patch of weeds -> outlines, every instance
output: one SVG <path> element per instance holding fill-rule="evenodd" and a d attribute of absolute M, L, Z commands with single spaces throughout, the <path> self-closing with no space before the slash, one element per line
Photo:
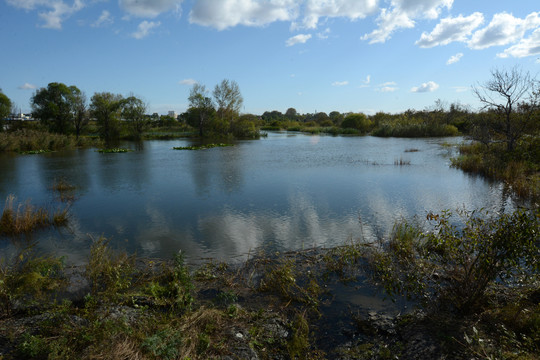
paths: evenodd
<path fill-rule="evenodd" d="M 214 300 L 215 303 L 219 305 L 230 305 L 236 303 L 238 300 L 238 295 L 235 293 L 231 291 L 222 291 L 221 290 Z"/>
<path fill-rule="evenodd" d="M 229 265 L 225 263 L 216 263 L 211 261 L 211 262 L 206 263 L 196 269 L 194 273 L 194 279 L 200 282 L 207 282 L 212 281 L 217 279 L 226 280 L 227 274 L 228 268 L 229 270 Z M 225 282 L 230 282 L 229 280 Z"/>
<path fill-rule="evenodd" d="M 40 359 L 47 359 L 49 351 L 49 345 L 48 341 L 41 336 L 37 335 L 32 335 L 28 333 L 24 333 L 22 336 L 21 342 L 18 344 L 17 349 L 18 356 L 23 358 Z"/>
<path fill-rule="evenodd" d="M 304 314 L 297 313 L 293 322 L 291 325 L 292 332 L 292 336 L 287 346 L 289 355 L 291 359 L 301 358 L 305 358 L 308 352 L 310 347 L 309 338 L 309 324 Z"/>
<path fill-rule="evenodd" d="M 121 294 L 121 292 L 128 289 L 132 283 L 132 279 L 134 271 L 134 258 L 129 256 L 124 252 L 116 252 L 109 246 L 109 242 L 105 237 L 101 237 L 91 245 L 89 260 L 85 270 L 85 275 L 89 282 L 93 296 L 103 296 L 107 298 L 118 298 Z"/>
<path fill-rule="evenodd" d="M 9 261 L 5 259 L 0 260 L 0 309 L 5 314 L 10 315 L 15 302 L 25 305 L 38 304 L 52 295 L 54 291 L 63 289 L 67 283 L 63 273 L 64 264 L 63 258 L 43 257 L 36 256 L 32 245 L 20 251 L 20 253 Z"/>
<path fill-rule="evenodd" d="M 153 297 L 158 305 L 162 305 L 169 306 L 180 311 L 190 310 L 194 299 L 192 294 L 194 287 L 189 269 L 185 263 L 182 252 L 174 255 L 173 266 L 166 267 L 160 275 L 149 282 L 144 291 Z"/>
<path fill-rule="evenodd" d="M 75 198 L 74 192 L 76 188 L 75 186 L 71 184 L 64 178 L 60 178 L 60 179 L 54 181 L 53 185 L 52 185 L 51 189 L 57 193 L 58 193 L 60 201 L 64 202 L 73 201 Z"/>
<path fill-rule="evenodd" d="M 308 270 L 300 274 L 296 268 L 296 263 L 294 259 L 287 259 L 285 260 L 278 260 L 265 266 L 265 273 L 259 285 L 259 291 L 277 293 L 283 299 L 287 301 L 293 301 L 307 306 L 313 310 L 318 311 L 319 300 L 322 290 L 312 272 Z"/>
<path fill-rule="evenodd" d="M 325 252 L 323 259 L 327 272 L 336 273 L 342 282 L 353 281 L 356 279 L 356 273 L 358 270 L 358 263 L 364 256 L 365 251 L 364 249 L 366 245 L 351 241 L 352 243 L 332 248 Z"/>
<path fill-rule="evenodd" d="M 408 148 L 410 149 L 406 149 L 405 152 L 419 152 L 420 150 L 416 148 Z"/>
<path fill-rule="evenodd" d="M 165 328 L 146 338 L 142 344 L 143 349 L 148 352 L 156 358 L 167 360 L 172 359 L 177 359 L 180 354 L 179 350 L 183 342 L 182 334 L 178 330 L 174 330 L 169 328 Z"/>

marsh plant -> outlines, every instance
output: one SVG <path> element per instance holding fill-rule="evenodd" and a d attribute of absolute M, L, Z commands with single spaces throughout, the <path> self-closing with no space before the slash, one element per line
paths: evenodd
<path fill-rule="evenodd" d="M 28 201 L 24 203 L 18 203 L 16 197 L 10 193 L 6 199 L 3 211 L 0 220 L 0 235 L 11 236 L 15 236 L 24 234 L 28 234 L 36 230 L 46 228 L 53 226 L 63 226 L 67 224 L 68 218 L 68 208 L 59 209 L 51 214 L 49 211 L 41 207 L 37 207 L 33 205 Z"/>

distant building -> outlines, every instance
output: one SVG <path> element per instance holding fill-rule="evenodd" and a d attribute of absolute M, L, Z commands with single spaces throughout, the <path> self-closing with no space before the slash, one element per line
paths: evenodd
<path fill-rule="evenodd" d="M 176 120 L 178 115 L 177 114 L 175 111 L 168 111 L 168 116 L 169 116 Z"/>
<path fill-rule="evenodd" d="M 13 121 L 32 121 L 36 120 L 32 117 L 32 114 L 25 114 L 21 112 L 22 113 L 17 113 L 11 114 L 4 120 Z"/>

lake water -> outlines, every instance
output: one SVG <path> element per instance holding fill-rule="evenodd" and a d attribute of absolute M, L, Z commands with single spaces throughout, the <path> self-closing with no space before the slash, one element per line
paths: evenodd
<path fill-rule="evenodd" d="M 418 218 L 422 220 L 429 211 L 484 208 L 494 211 L 511 211 L 515 204 L 500 183 L 492 183 L 450 167 L 450 157 L 455 155 L 455 147 L 447 145 L 462 142 L 462 138 L 415 139 L 315 136 L 292 133 L 269 133 L 267 138 L 253 141 L 238 141 L 235 146 L 194 151 L 176 151 L 172 147 L 192 145 L 192 140 L 146 141 L 142 145 L 122 144 L 134 152 L 115 154 L 100 154 L 94 148 L 37 155 L 0 155 L 0 200 L 13 193 L 21 202 L 31 198 L 32 204 L 53 209 L 58 206 L 51 185 L 61 177 L 76 186 L 76 199 L 71 206 L 69 228 L 40 231 L 33 236 L 40 251 L 68 256 L 68 263 L 85 263 L 92 240 L 102 235 L 110 239 L 112 245 L 143 257 L 169 258 L 181 249 L 190 261 L 210 257 L 227 261 L 242 260 L 254 252 L 294 250 L 316 246 L 332 247 L 357 238 L 369 239 L 388 234 L 396 220 Z M 13 250 L 11 241 L 0 241 L 0 250 L 6 253 Z M 406 165 L 396 165 L 401 159 Z"/>

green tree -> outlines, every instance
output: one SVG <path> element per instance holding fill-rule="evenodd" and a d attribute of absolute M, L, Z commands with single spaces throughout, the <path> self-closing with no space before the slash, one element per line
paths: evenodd
<path fill-rule="evenodd" d="M 342 122 L 341 127 L 344 128 L 351 128 L 356 129 L 365 134 L 370 128 L 372 124 L 365 114 L 361 113 L 351 113 L 346 116 Z"/>
<path fill-rule="evenodd" d="M 188 98 L 189 103 L 188 116 L 188 124 L 199 129 L 199 136 L 204 136 L 205 129 L 215 112 L 214 105 L 211 98 L 208 96 L 208 92 L 205 86 L 200 84 L 194 84 L 190 91 L 190 95 Z"/>
<path fill-rule="evenodd" d="M 96 120 L 100 137 L 107 141 L 116 140 L 120 134 L 120 121 L 123 99 L 121 95 L 108 92 L 103 92 L 99 93 L 95 93 L 91 98 L 90 111 L 92 115 Z"/>
<path fill-rule="evenodd" d="M 473 87 L 473 91 L 477 98 L 484 104 L 484 108 L 497 115 L 495 120 L 489 124 L 490 130 L 503 138 L 506 143 L 507 151 L 512 151 L 517 141 L 521 138 L 538 123 L 538 111 L 540 107 L 540 82 L 536 79 L 531 77 L 530 73 L 522 71 L 517 66 L 509 70 L 502 70 L 496 69 L 491 72 L 491 79 L 479 87 Z"/>
<path fill-rule="evenodd" d="M 132 95 L 123 100 L 122 105 L 122 117 L 129 125 L 130 131 L 132 135 L 135 139 L 140 139 L 144 130 L 148 127 L 148 122 L 146 116 L 147 106 L 141 99 Z"/>
<path fill-rule="evenodd" d="M 3 131 L 3 119 L 9 116 L 11 111 L 12 105 L 12 103 L 10 99 L 3 93 L 1 89 L 0 90 L 0 132 Z"/>
<path fill-rule="evenodd" d="M 84 129 L 85 129 L 88 124 L 89 120 L 89 115 L 86 94 L 75 87 L 71 85 L 70 89 L 71 95 L 72 109 L 73 115 L 72 120 L 77 140 Z"/>
<path fill-rule="evenodd" d="M 62 83 L 53 82 L 48 84 L 47 88 L 42 88 L 36 91 L 31 100 L 33 116 L 38 119 L 47 127 L 49 131 L 57 133 L 66 134 L 72 130 L 75 111 L 75 94 L 80 93 L 80 90 L 74 86 L 69 87 Z"/>
<path fill-rule="evenodd" d="M 220 84 L 216 85 L 213 92 L 213 96 L 217 106 L 217 115 L 222 120 L 227 119 L 231 124 L 238 116 L 243 103 L 243 99 L 238 84 L 234 81 L 224 79 Z"/>
<path fill-rule="evenodd" d="M 343 120 L 344 119 L 344 115 L 337 111 L 333 111 L 329 113 L 329 117 L 331 121 L 332 121 L 334 125 L 339 126 Z"/>

